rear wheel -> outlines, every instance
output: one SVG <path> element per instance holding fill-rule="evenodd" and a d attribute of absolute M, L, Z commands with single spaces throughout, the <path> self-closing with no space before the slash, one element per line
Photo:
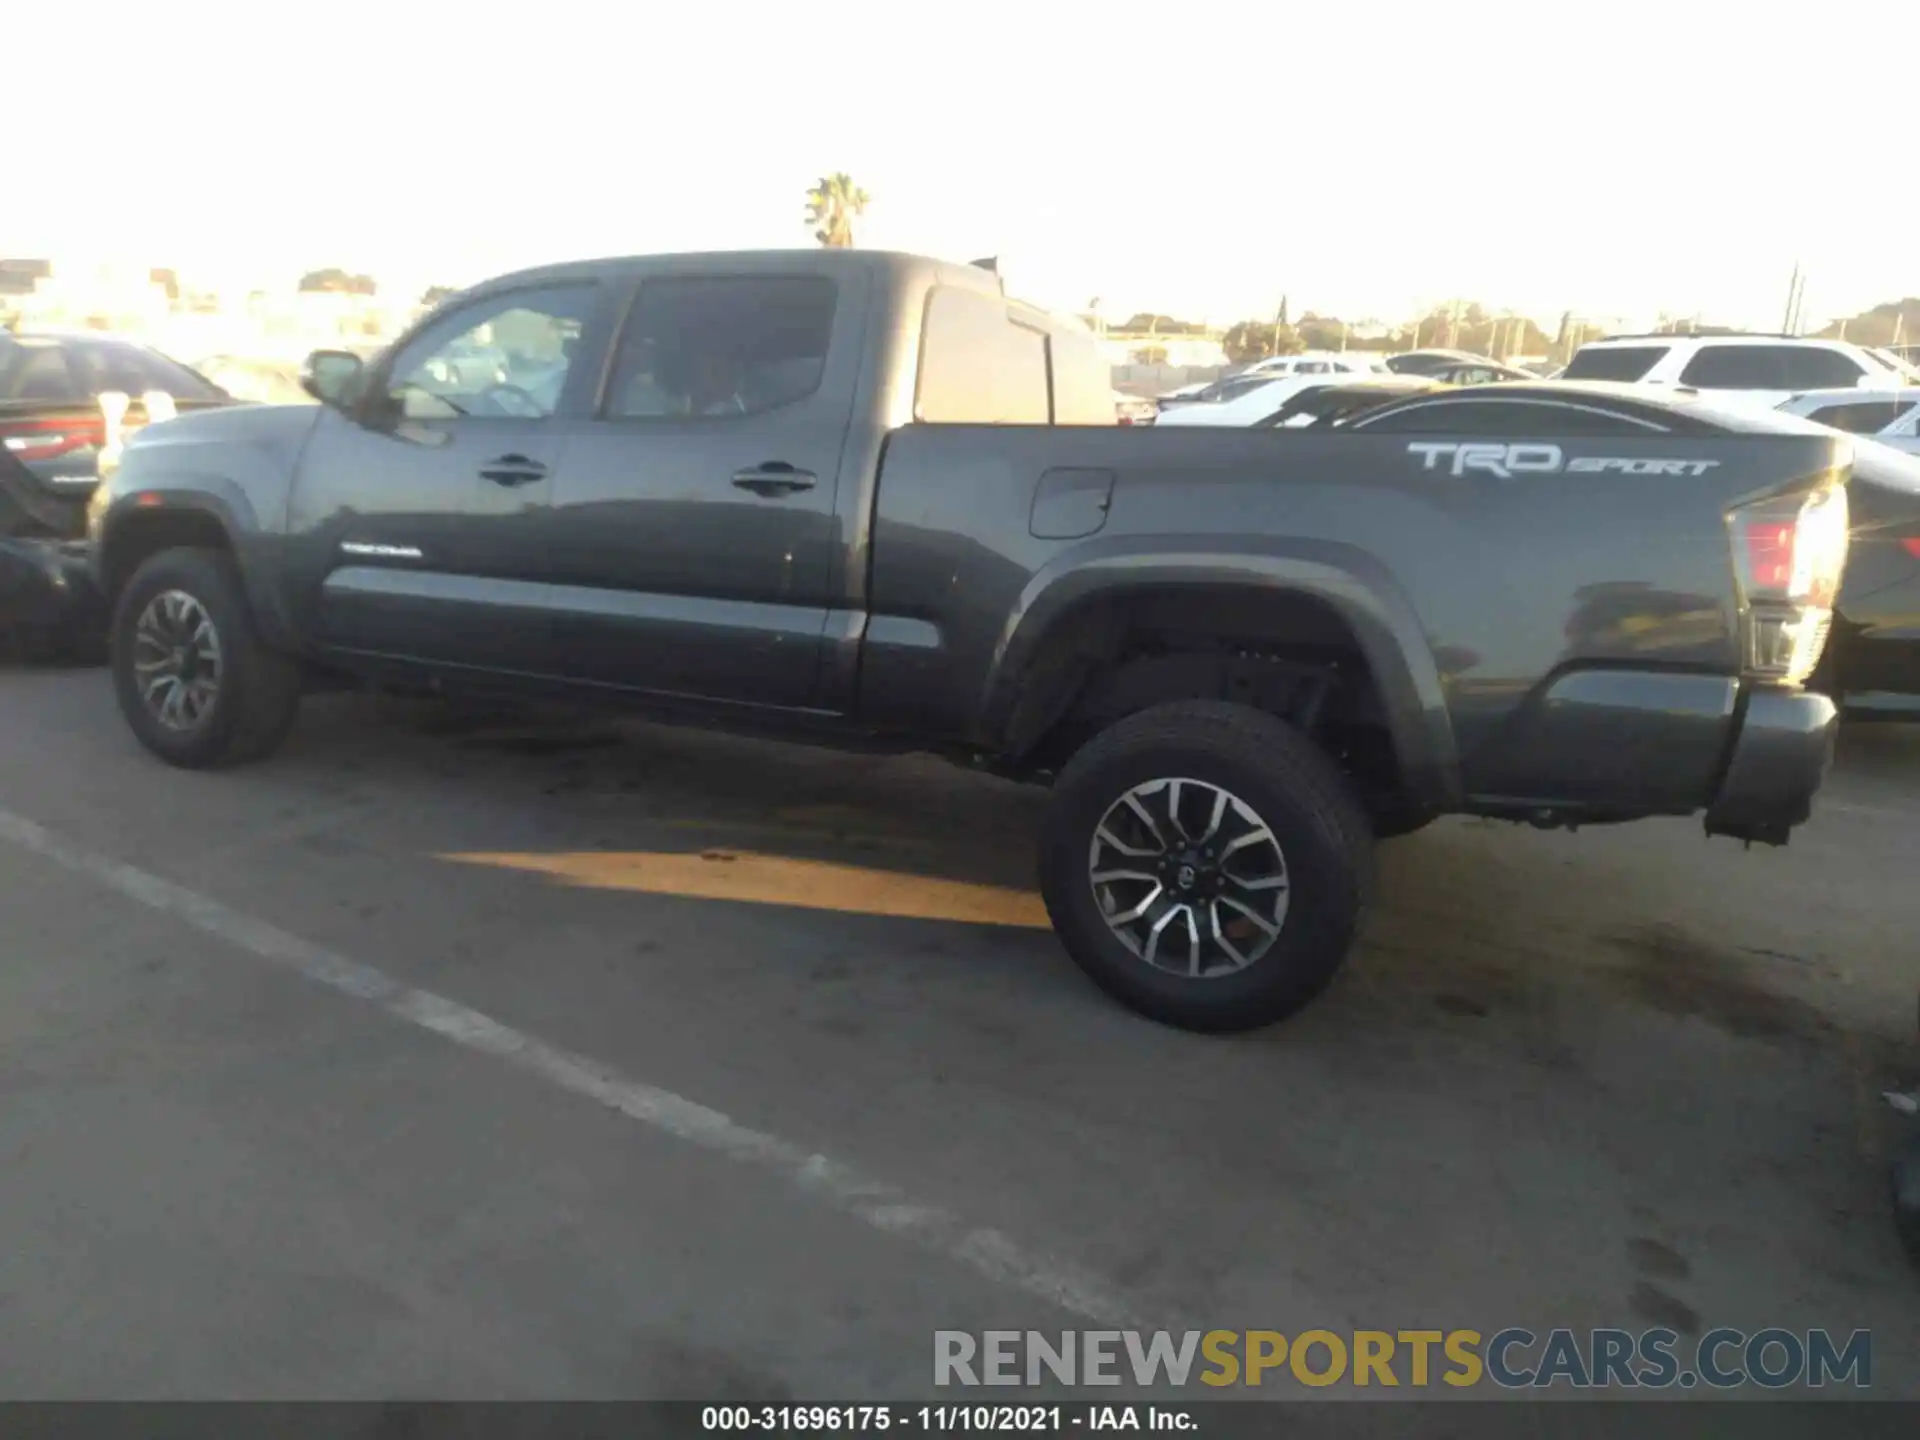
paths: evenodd
<path fill-rule="evenodd" d="M 1210 1033 L 1245 1030 L 1272 1023 L 1302 1008 L 1324 988 L 1351 948 L 1371 897 L 1373 856 L 1370 821 L 1345 778 L 1312 743 L 1274 717 L 1245 707 L 1211 701 L 1161 705 L 1122 721 L 1089 742 L 1061 772 L 1043 825 L 1040 881 L 1050 916 L 1069 954 L 1096 983 L 1127 1006 L 1162 1023 Z"/>
<path fill-rule="evenodd" d="M 143 563 L 117 599 L 111 627 L 111 668 L 121 712 L 140 741 L 164 762 L 187 768 L 211 768 L 263 757 L 278 746 L 292 726 L 300 695 L 300 674 L 293 661 L 268 649 L 257 635 L 233 558 L 222 551 L 183 547 L 162 552 Z"/>

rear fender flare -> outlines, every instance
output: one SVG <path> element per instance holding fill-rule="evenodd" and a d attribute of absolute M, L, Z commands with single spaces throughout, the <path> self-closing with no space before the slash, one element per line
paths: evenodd
<path fill-rule="evenodd" d="M 1002 630 L 993 654 L 980 713 L 982 737 L 990 746 L 1006 736 L 1020 698 L 1021 676 L 1062 622 L 1087 603 L 1136 591 L 1183 586 L 1232 587 L 1308 596 L 1325 604 L 1351 629 L 1376 680 L 1405 784 L 1416 802 L 1442 811 L 1457 809 L 1462 800 L 1460 768 L 1445 692 L 1428 640 L 1411 603 L 1378 560 L 1353 547 L 1328 541 L 1157 536 L 1150 544 L 1131 538 L 1097 539 L 1062 554 L 1032 577 Z"/>

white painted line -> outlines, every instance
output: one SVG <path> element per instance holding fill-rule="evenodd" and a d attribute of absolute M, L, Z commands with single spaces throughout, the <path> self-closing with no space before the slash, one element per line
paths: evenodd
<path fill-rule="evenodd" d="M 1175 1317 L 1148 1318 L 1136 1304 L 1099 1279 L 1055 1259 L 1034 1254 L 998 1231 L 971 1226 L 951 1212 L 921 1202 L 889 1183 L 746 1126 L 675 1093 L 623 1076 L 597 1062 L 544 1043 L 448 998 L 409 986 L 377 969 L 350 959 L 148 872 L 87 849 L 23 817 L 0 809 L 0 838 L 239 949 L 468 1049 L 483 1053 L 654 1129 L 773 1174 L 841 1212 L 959 1263 L 991 1279 L 1109 1328 L 1153 1328 L 1180 1323 Z"/>
<path fill-rule="evenodd" d="M 1920 817 L 1920 805 L 1911 811 L 1889 807 L 1840 801 L 1823 801 L 1816 797 L 1814 804 L 1814 815 L 1829 812 L 1893 820 L 1911 820 Z"/>

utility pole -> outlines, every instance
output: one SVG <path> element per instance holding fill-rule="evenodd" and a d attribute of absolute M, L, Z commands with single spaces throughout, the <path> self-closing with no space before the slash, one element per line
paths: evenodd
<path fill-rule="evenodd" d="M 1783 323 L 1783 332 L 1790 335 L 1799 334 L 1800 309 L 1803 296 L 1805 279 L 1800 263 L 1796 262 L 1791 276 L 1785 317 Z"/>

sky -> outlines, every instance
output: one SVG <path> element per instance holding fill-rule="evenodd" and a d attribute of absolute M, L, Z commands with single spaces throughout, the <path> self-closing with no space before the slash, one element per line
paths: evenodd
<path fill-rule="evenodd" d="M 1011 289 L 1056 308 L 1159 312 L 1224 324 L 1276 308 L 1386 319 L 1459 297 L 1553 322 L 1562 310 L 1639 323 L 1663 311 L 1720 323 L 1778 327 L 1794 265 L 1804 266 L 1809 322 L 1920 291 L 1920 195 L 1911 181 L 1913 111 L 1894 93 L 1915 35 L 1904 4 L 1857 0 L 1808 16 L 1719 0 L 1497 3 L 1492 0 L 1276 0 L 1195 5 L 1070 0 L 688 5 L 642 0 L 387 1 L 169 0 L 164 5 L 11 0 L 7 28 L 10 133 L 37 116 L 58 136 L 58 184 L 11 187 L 0 211 L 0 256 L 82 257 L 283 286 L 320 265 L 372 272 L 388 287 L 470 282 L 517 266 L 596 255 L 809 244 L 803 192 L 822 173 L 846 170 L 873 198 L 857 242 L 962 260 L 999 254 Z M 71 63 L 23 64 L 31 55 L 86 56 L 88 82 Z M 82 184 L 72 160 L 89 152 L 102 181 Z"/>

